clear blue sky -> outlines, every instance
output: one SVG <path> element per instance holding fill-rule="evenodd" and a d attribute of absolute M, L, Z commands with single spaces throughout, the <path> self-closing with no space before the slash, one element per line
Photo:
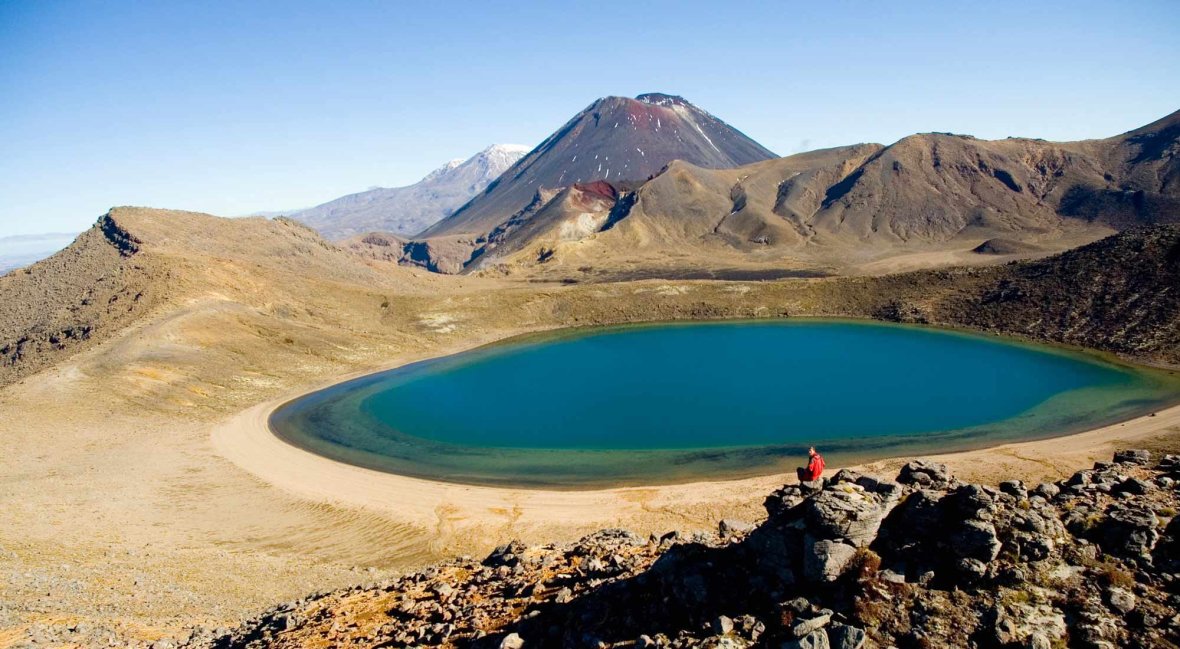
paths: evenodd
<path fill-rule="evenodd" d="M 308 206 L 374 185 L 407 185 L 444 162 L 501 141 L 534 145 L 597 97 L 659 91 L 682 95 L 781 154 L 860 141 L 890 142 L 917 131 L 953 131 L 991 138 L 1019 135 L 1064 140 L 1114 135 L 1180 109 L 1180 2 L 762 2 L 290 2 L 156 2 L 0 0 L 0 235 L 82 230 L 112 205 L 149 205 L 230 215 Z"/>

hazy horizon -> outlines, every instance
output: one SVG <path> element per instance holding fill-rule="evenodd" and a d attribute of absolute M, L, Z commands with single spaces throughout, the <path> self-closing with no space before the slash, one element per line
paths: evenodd
<path fill-rule="evenodd" d="M 856 142 L 890 143 L 914 132 L 949 131 L 990 139 L 1018 136 L 1071 140 L 1113 136 L 1180 109 L 1180 5 L 1171 2 L 1002 4 L 973 7 L 918 3 L 900 7 L 852 3 L 818 7 L 753 2 L 723 8 L 707 3 L 600 3 L 592 13 L 540 4 L 411 7 L 373 2 L 228 5 L 16 2 L 0 5 L 0 127 L 7 154 L 0 158 L 0 236 L 82 230 L 113 205 L 140 205 L 234 215 L 299 209 L 375 186 L 406 186 L 452 158 L 467 157 L 495 142 L 535 145 L 599 96 L 661 92 L 681 95 L 781 155 Z"/>

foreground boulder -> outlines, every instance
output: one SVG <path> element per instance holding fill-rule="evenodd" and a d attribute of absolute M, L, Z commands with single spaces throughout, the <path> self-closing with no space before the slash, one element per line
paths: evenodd
<path fill-rule="evenodd" d="M 934 488 L 939 489 L 949 487 L 952 478 L 945 464 L 937 463 L 931 463 L 920 460 L 909 462 L 903 466 L 897 479 L 899 483 L 920 488 Z"/>
<path fill-rule="evenodd" d="M 622 530 L 605 530 L 572 544 L 529 547 L 513 542 L 501 546 L 483 560 L 459 559 L 389 582 L 327 593 L 276 608 L 230 633 L 190 638 L 190 645 L 222 647 L 376 646 L 533 647 L 746 647 L 859 649 L 863 647 L 1180 647 L 1180 503 L 1175 486 L 1180 462 L 1168 455 L 1155 467 L 1142 463 L 1144 452 L 1120 452 L 1114 459 L 1055 483 L 1028 487 L 1014 481 L 995 488 L 958 482 L 942 465 L 911 461 L 894 482 L 844 471 L 813 485 L 786 485 L 766 498 L 767 519 L 754 526 L 727 521 L 715 535 L 639 537 Z"/>

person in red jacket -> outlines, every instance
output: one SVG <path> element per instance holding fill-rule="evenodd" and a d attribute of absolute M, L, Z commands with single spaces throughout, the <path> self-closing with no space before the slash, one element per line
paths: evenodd
<path fill-rule="evenodd" d="M 800 481 L 812 481 L 820 479 L 825 466 L 824 458 L 818 453 L 814 447 L 810 447 L 808 452 L 809 454 L 809 462 L 806 468 L 797 468 L 797 474 Z"/>

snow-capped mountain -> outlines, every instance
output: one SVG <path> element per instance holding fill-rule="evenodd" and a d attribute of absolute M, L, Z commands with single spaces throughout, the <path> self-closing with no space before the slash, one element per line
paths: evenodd
<path fill-rule="evenodd" d="M 403 235 L 416 234 L 449 215 L 483 190 L 528 151 L 528 147 L 510 144 L 496 144 L 465 160 L 451 160 L 413 185 L 395 188 L 378 188 L 345 196 L 311 208 L 294 213 L 291 217 L 313 227 L 329 239 L 342 239 L 369 232 L 390 232 Z"/>

